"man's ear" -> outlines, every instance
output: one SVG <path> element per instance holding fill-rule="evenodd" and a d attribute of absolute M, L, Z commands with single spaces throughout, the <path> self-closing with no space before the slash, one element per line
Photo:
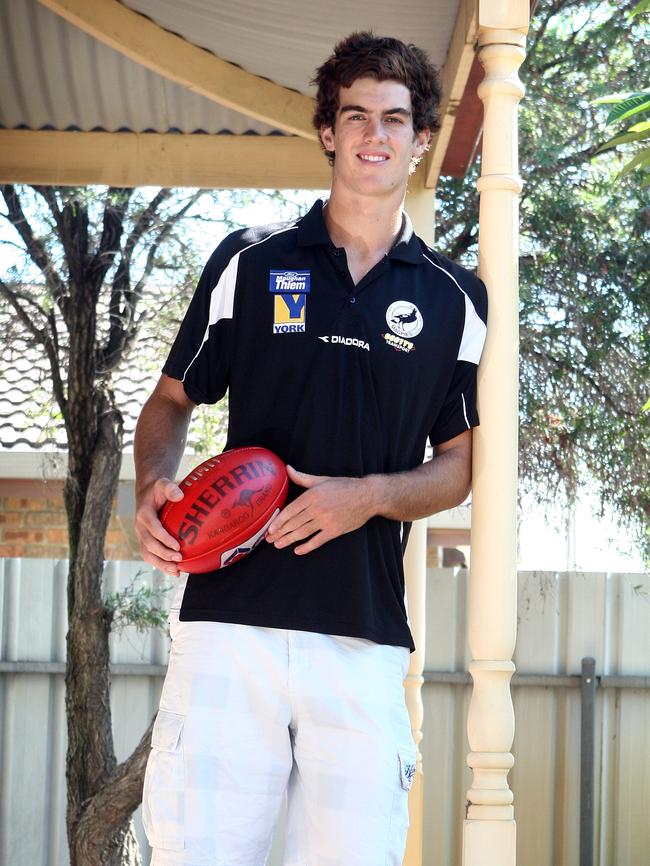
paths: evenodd
<path fill-rule="evenodd" d="M 320 138 L 325 150 L 334 152 L 335 148 L 333 127 L 329 126 L 321 126 L 320 131 Z"/>
<path fill-rule="evenodd" d="M 431 136 L 431 131 L 427 128 L 426 128 L 415 134 L 412 158 L 420 158 L 428 150 Z"/>

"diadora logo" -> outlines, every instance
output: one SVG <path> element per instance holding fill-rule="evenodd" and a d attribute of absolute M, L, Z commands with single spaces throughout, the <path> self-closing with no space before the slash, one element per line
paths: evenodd
<path fill-rule="evenodd" d="M 421 314 L 417 307 L 413 303 L 405 301 L 396 301 L 389 306 L 386 313 L 386 320 L 389 327 L 392 332 L 402 338 L 412 339 L 421 332 L 423 325 L 423 319 Z"/>
<path fill-rule="evenodd" d="M 279 294 L 274 297 L 274 317 L 273 334 L 298 333 L 305 333 L 306 303 L 307 296 L 304 294 Z"/>
<path fill-rule="evenodd" d="M 310 271 L 289 271 L 271 270 L 269 277 L 269 291 L 273 293 L 310 293 Z"/>
<path fill-rule="evenodd" d="M 338 336 L 340 335 L 331 335 L 329 336 L 319 336 L 320 340 L 326 343 L 339 344 L 363 349 L 369 352 L 370 348 L 369 343 L 357 338 Z"/>

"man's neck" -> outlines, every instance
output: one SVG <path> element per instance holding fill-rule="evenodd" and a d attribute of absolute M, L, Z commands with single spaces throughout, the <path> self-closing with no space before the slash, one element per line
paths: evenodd
<path fill-rule="evenodd" d="M 359 260 L 379 260 L 391 249 L 401 229 L 403 209 L 403 198 L 389 198 L 381 201 L 360 196 L 356 197 L 339 196 L 333 188 L 331 196 L 324 209 L 324 220 L 331 239 L 336 246 L 345 248 L 348 258 Z"/>

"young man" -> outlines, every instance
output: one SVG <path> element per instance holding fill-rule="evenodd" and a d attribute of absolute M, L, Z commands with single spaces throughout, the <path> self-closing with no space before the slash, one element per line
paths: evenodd
<path fill-rule="evenodd" d="M 416 756 L 402 689 L 412 642 L 405 609 L 402 557 L 410 521 L 460 503 L 468 493 L 471 473 L 471 428 L 476 425 L 476 371 L 485 335 L 486 293 L 480 280 L 429 248 L 414 235 L 403 209 L 409 174 L 438 125 L 439 88 L 436 73 L 422 50 L 363 32 L 346 38 L 318 71 L 315 124 L 333 167 L 331 195 L 296 222 L 235 232 L 220 244 L 207 264 L 156 389 L 142 411 L 135 439 L 138 480 L 137 528 L 145 560 L 178 577 L 178 546 L 156 519 L 163 502 L 183 496 L 174 481 L 193 406 L 220 400 L 229 389 L 229 448 L 248 445 L 268 446 L 287 462 L 293 489 L 290 501 L 268 530 L 267 543 L 229 569 L 180 581 L 170 616 L 172 650 L 153 738 L 143 797 L 145 827 L 154 851 L 153 866 L 263 866 L 284 792 L 288 792 L 287 866 L 398 866 L 402 861 L 407 825 L 407 800 Z M 422 464 L 427 438 L 435 447 L 435 458 Z"/>

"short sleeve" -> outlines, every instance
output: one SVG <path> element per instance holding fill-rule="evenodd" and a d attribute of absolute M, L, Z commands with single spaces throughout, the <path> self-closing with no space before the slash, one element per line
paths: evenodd
<path fill-rule="evenodd" d="M 163 369 L 163 373 L 182 382 L 187 396 L 196 403 L 215 403 L 223 397 L 228 387 L 230 375 L 234 302 L 239 254 L 232 249 L 231 236 L 216 249 L 204 267 L 195 291 Z"/>
<path fill-rule="evenodd" d="M 431 443 L 434 447 L 459 435 L 466 430 L 479 425 L 479 418 L 476 405 L 476 395 L 477 365 L 466 361 L 457 361 L 451 383 L 444 402 L 435 424 L 430 433 L 429 438 Z"/>
<path fill-rule="evenodd" d="M 465 306 L 464 327 L 451 380 L 440 411 L 430 432 L 429 439 L 434 447 L 459 435 L 466 430 L 479 425 L 479 418 L 477 408 L 477 372 L 486 337 L 487 317 L 487 292 L 484 284 L 475 276 L 462 287 Z"/>

